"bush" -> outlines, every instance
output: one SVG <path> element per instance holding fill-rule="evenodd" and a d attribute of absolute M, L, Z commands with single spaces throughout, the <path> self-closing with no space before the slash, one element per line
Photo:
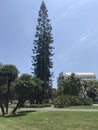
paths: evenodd
<path fill-rule="evenodd" d="M 92 105 L 92 100 L 89 98 L 85 98 L 81 99 L 75 96 L 68 96 L 60 95 L 62 96 L 57 96 L 59 97 L 55 98 L 54 103 L 54 107 L 61 108 L 68 107 L 69 106 L 73 106 L 86 105 Z"/>
<path fill-rule="evenodd" d="M 74 96 L 69 96 L 69 98 L 71 102 L 71 106 L 78 106 L 82 104 L 82 102 L 78 97 Z"/>
<path fill-rule="evenodd" d="M 88 98 L 83 98 L 85 99 L 81 99 L 82 103 L 81 105 L 92 105 L 92 99 Z"/>
<path fill-rule="evenodd" d="M 36 104 L 28 105 L 24 105 L 25 108 L 42 108 L 47 107 L 51 107 L 51 104 L 47 103 L 43 104 Z"/>
<path fill-rule="evenodd" d="M 60 95 L 62 96 L 58 96 L 58 97 L 54 99 L 54 107 L 61 108 L 67 107 L 70 106 L 71 103 L 69 98 L 66 96 Z"/>

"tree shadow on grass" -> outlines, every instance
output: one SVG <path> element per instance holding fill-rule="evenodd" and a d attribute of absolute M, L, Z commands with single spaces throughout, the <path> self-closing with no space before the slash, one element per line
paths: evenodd
<path fill-rule="evenodd" d="M 34 110 L 30 111 L 20 111 L 15 114 L 11 114 L 5 115 L 4 116 L 0 115 L 0 117 L 3 116 L 1 117 L 8 118 L 13 118 L 17 117 L 26 116 L 28 113 L 37 112 Z"/>

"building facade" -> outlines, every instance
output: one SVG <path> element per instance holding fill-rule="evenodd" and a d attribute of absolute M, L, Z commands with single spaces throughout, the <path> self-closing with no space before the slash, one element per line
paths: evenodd
<path fill-rule="evenodd" d="M 96 75 L 93 73 L 79 73 L 75 72 L 75 74 L 74 72 L 75 76 L 79 78 L 83 81 L 96 81 L 97 79 L 96 80 Z M 59 83 L 60 80 L 65 79 L 66 79 L 71 76 L 72 73 L 62 73 L 64 72 L 60 73 L 57 81 Z"/>

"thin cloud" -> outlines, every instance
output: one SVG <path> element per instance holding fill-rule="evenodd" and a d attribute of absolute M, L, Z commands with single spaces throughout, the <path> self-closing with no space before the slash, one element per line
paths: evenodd
<path fill-rule="evenodd" d="M 80 39 L 80 42 L 84 42 L 89 36 L 89 34 L 88 34 L 84 36 Z"/>
<path fill-rule="evenodd" d="M 92 35 L 89 33 L 83 33 L 86 35 L 81 35 L 83 36 L 79 39 L 77 39 L 77 41 L 73 43 L 70 47 L 70 48 L 67 49 L 65 53 L 63 53 L 63 52 L 58 55 L 58 58 L 62 60 L 63 58 L 63 61 L 68 62 L 75 57 L 76 57 L 78 52 L 79 48 L 82 48 L 84 46 L 85 42 L 83 41 L 85 41 Z"/>
<path fill-rule="evenodd" d="M 87 2 L 89 1 L 85 0 L 79 0 L 81 1 L 77 0 L 79 1 L 75 1 L 73 5 L 72 3 L 67 9 L 67 10 L 62 13 L 58 18 L 57 20 L 56 18 L 56 22 L 62 20 L 63 18 L 68 17 L 74 15 L 74 13 L 75 13 L 77 8 L 79 8 Z"/>

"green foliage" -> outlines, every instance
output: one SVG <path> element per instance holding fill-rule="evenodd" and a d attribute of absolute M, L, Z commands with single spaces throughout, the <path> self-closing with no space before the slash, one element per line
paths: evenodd
<path fill-rule="evenodd" d="M 20 96 L 24 98 L 25 97 L 26 98 L 31 97 L 35 99 L 34 95 L 37 96 L 39 96 L 39 91 L 41 91 L 42 80 L 41 82 L 41 80 L 37 78 L 33 78 L 32 75 L 28 74 L 22 74 L 18 80 L 16 81 L 15 86 L 15 90 L 18 96 L 20 97 Z"/>
<path fill-rule="evenodd" d="M 25 108 L 39 108 L 50 107 L 52 105 L 48 103 L 43 103 L 45 104 L 36 104 L 28 105 L 24 105 Z"/>
<path fill-rule="evenodd" d="M 5 65 L 0 65 L 0 80 L 1 84 L 0 85 L 0 104 L 3 114 L 5 114 L 5 112 L 3 107 L 4 105 L 6 109 L 6 113 L 8 113 L 9 103 L 10 97 L 11 91 L 10 93 L 11 84 L 18 76 L 19 71 L 18 70 L 16 67 L 16 66 L 9 64 Z M 6 88 L 6 94 L 4 91 Z"/>
<path fill-rule="evenodd" d="M 43 81 L 42 81 L 39 79 L 34 77 L 32 80 L 33 80 L 33 89 L 32 93 L 33 103 L 36 102 L 37 103 L 41 103 L 43 97 L 42 96 L 42 89 Z"/>
<path fill-rule="evenodd" d="M 95 88 L 90 88 L 87 92 L 88 97 L 92 98 L 93 102 L 94 101 L 98 94 L 98 93 Z"/>
<path fill-rule="evenodd" d="M 7 64 L 9 65 L 3 65 L 2 70 L 1 68 L 2 77 L 3 77 L 7 80 L 12 82 L 12 81 L 16 80 L 14 79 L 18 77 L 18 74 L 19 72 L 15 65 Z"/>
<path fill-rule="evenodd" d="M 80 105 L 92 105 L 92 99 L 90 98 L 83 98 L 82 100 L 81 98 L 82 104 Z"/>
<path fill-rule="evenodd" d="M 17 80 L 15 86 L 15 90 L 16 92 L 19 97 L 21 96 L 22 97 L 28 97 L 32 92 L 32 83 L 29 81 L 27 81 Z"/>
<path fill-rule="evenodd" d="M 57 97 L 57 89 L 53 88 L 52 89 L 52 97 L 53 99 Z"/>
<path fill-rule="evenodd" d="M 43 90 L 42 89 L 41 86 L 43 82 L 39 79 L 37 78 L 33 78 L 32 75 L 28 74 L 22 74 L 18 80 L 17 79 L 15 83 L 15 87 L 16 93 L 20 96 L 21 96 L 25 95 L 23 96 L 30 95 L 30 92 L 32 94 L 37 93 L 34 95 L 40 96 L 38 95 L 37 95 L 39 91 Z"/>
<path fill-rule="evenodd" d="M 98 81 L 91 81 L 87 82 L 88 86 L 87 91 L 87 96 L 91 98 L 92 98 L 93 101 L 95 101 L 95 100 L 98 96 Z"/>
<path fill-rule="evenodd" d="M 18 100 L 17 104 L 13 110 L 12 109 L 12 113 L 14 113 L 14 115 L 18 107 L 19 108 L 21 107 L 24 106 L 24 102 L 31 97 L 32 93 L 33 85 L 32 78 L 33 77 L 28 74 L 24 74 L 21 76 L 20 77 L 17 81 L 16 79 L 15 88 L 15 92 L 17 96 L 17 100 Z"/>
<path fill-rule="evenodd" d="M 75 96 L 68 96 L 60 95 L 62 96 L 57 96 L 59 97 L 55 98 L 54 102 L 54 106 L 60 108 L 64 108 L 70 106 L 74 106 L 87 105 L 92 105 L 92 100 L 89 98 L 83 98 L 81 99 Z"/>
<path fill-rule="evenodd" d="M 33 79 L 32 75 L 28 74 L 22 74 L 18 80 L 16 80 L 15 85 L 15 90 L 18 96 L 21 97 L 19 96 L 23 97 L 27 97 L 32 94 L 33 85 L 34 83 L 32 79 Z"/>
<path fill-rule="evenodd" d="M 30 100 L 31 102 L 31 104 L 35 102 L 38 103 L 40 103 L 41 98 L 42 88 L 41 86 L 43 82 L 39 79 L 37 78 L 33 78 L 32 75 L 28 74 L 22 74 L 18 80 L 16 80 L 15 86 L 15 90 L 17 97 L 18 102 L 16 106 L 13 110 L 12 113 L 15 113 L 17 109 L 18 108 L 22 106 L 22 107 L 24 106 L 24 102 L 27 100 Z"/>
<path fill-rule="evenodd" d="M 2 63 L 1 65 L 0 63 L 0 87 L 3 85 L 5 85 L 7 81 L 6 80 L 2 71 L 3 67 Z"/>
<path fill-rule="evenodd" d="M 32 80 L 32 75 L 28 74 L 24 73 L 26 74 L 22 74 L 19 79 L 24 81 L 28 81 Z"/>
<path fill-rule="evenodd" d="M 63 95 L 78 96 L 81 98 L 87 98 L 87 97 L 91 98 L 93 102 L 96 102 L 96 100 L 98 97 L 98 81 L 82 81 L 73 74 L 71 76 L 65 80 L 63 77 L 62 80 L 61 79 L 58 85 L 57 93 L 58 95 L 62 95 L 63 93 Z"/>
<path fill-rule="evenodd" d="M 53 43 L 53 38 L 51 33 L 52 29 L 52 27 L 50 23 L 50 21 L 48 17 L 48 12 L 46 6 L 44 2 L 42 2 L 41 6 L 39 11 L 38 24 L 36 28 L 36 31 L 34 43 L 34 48 L 31 50 L 33 50 L 32 63 L 32 68 L 34 76 L 38 78 L 43 81 L 43 87 L 42 85 L 43 94 L 42 92 L 43 99 L 41 100 L 46 100 L 51 97 L 49 96 L 51 95 L 50 93 L 51 91 L 49 90 L 51 85 L 52 79 L 53 72 L 52 74 L 51 70 L 53 66 L 52 59 L 50 58 L 54 55 L 53 54 L 52 52 L 53 48 L 51 44 Z"/>
<path fill-rule="evenodd" d="M 70 95 L 77 96 L 80 94 L 80 93 L 82 89 L 82 87 L 81 80 L 73 74 L 71 76 L 65 80 L 61 80 L 58 86 L 58 87 L 57 91 L 58 95 L 63 95 L 61 94 L 65 95 L 69 95 L 72 96 Z"/>
<path fill-rule="evenodd" d="M 74 96 L 70 96 L 69 98 L 71 102 L 71 106 L 76 106 L 83 105 L 81 99 L 77 98 L 79 97 Z"/>
<path fill-rule="evenodd" d="M 60 108 L 64 108 L 70 106 L 71 105 L 70 98 L 69 100 L 68 96 L 60 95 L 62 96 L 57 96 L 59 97 L 55 98 L 53 104 L 54 102 L 54 107 Z"/>

